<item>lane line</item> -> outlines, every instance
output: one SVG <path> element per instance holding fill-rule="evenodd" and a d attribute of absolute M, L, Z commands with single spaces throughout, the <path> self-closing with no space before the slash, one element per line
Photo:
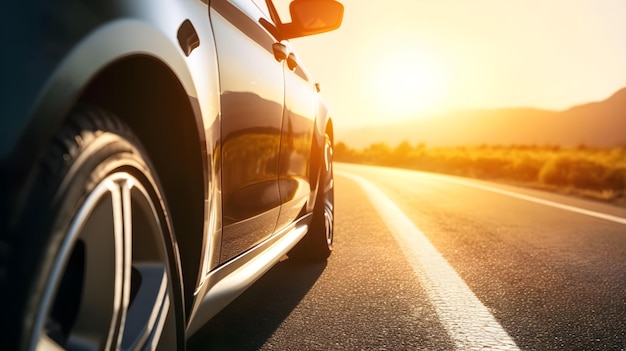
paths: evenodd
<path fill-rule="evenodd" d="M 577 207 L 566 205 L 551 201 L 538 198 L 531 196 L 518 193 L 482 184 L 455 178 L 444 176 L 437 177 L 443 179 L 446 181 L 453 183 L 491 192 L 540 204 L 568 211 L 602 219 L 626 225 L 626 218 L 619 217 L 598 212 L 584 209 Z"/>
<path fill-rule="evenodd" d="M 519 350 L 516 344 L 488 310 L 473 293 L 466 284 L 425 236 L 399 208 L 380 190 L 371 183 L 363 178 L 347 172 L 335 170 L 335 174 L 346 177 L 356 182 L 361 186 L 395 238 L 433 305 L 442 324 L 458 350 Z"/>

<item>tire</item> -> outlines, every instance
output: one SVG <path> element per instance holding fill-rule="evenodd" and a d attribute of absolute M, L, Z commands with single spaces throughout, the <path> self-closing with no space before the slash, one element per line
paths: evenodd
<path fill-rule="evenodd" d="M 180 266 L 162 193 L 145 153 L 129 129 L 113 116 L 95 107 L 81 106 L 72 112 L 67 123 L 47 149 L 16 233 L 10 242 L 9 285 L 14 288 L 9 296 L 15 303 L 10 315 L 13 320 L 11 349 L 85 349 L 100 350 L 123 349 L 184 349 L 184 319 L 182 303 Z"/>
<path fill-rule="evenodd" d="M 310 229 L 302 240 L 289 252 L 288 258 L 299 261 L 324 261 L 329 257 L 333 249 L 334 233 L 334 188 L 333 165 L 333 148 L 332 141 L 328 135 L 325 135 L 325 139 L 323 153 L 323 163 L 320 172 L 320 180 L 311 222 Z"/>

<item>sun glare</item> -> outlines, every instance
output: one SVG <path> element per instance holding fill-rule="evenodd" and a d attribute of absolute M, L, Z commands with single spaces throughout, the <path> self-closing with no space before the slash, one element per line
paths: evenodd
<path fill-rule="evenodd" d="M 388 54 L 378 62 L 378 68 L 373 72 L 371 88 L 380 111 L 386 119 L 402 119 L 415 118 L 422 114 L 432 112 L 440 108 L 447 91 L 447 80 L 445 72 L 440 63 L 433 56 L 413 50 L 407 49 Z"/>

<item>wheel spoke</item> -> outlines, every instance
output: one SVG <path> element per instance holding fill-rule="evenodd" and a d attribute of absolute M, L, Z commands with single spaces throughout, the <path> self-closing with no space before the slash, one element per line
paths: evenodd
<path fill-rule="evenodd" d="M 120 322 L 116 330 L 117 338 L 116 349 L 121 345 L 123 336 L 128 322 L 127 317 L 128 309 L 130 304 L 132 284 L 131 280 L 132 276 L 132 259 L 133 209 L 131 198 L 131 191 L 134 181 L 126 175 L 118 181 L 119 187 L 121 194 L 122 216 L 121 221 L 123 225 L 123 243 L 124 251 L 123 264 L 122 285 L 122 289 L 120 311 Z"/>
<path fill-rule="evenodd" d="M 131 350 L 139 348 L 143 345 L 149 344 L 153 345 L 158 340 L 168 312 L 170 304 L 167 275 L 163 266 L 159 265 L 135 265 L 133 268 L 141 281 L 140 286 L 137 291 L 132 303 L 129 307 L 126 322 L 126 327 L 121 345 L 123 350 Z"/>
<path fill-rule="evenodd" d="M 84 246 L 84 267 L 82 296 L 77 318 L 69 336 L 68 343 L 68 348 L 83 348 L 88 345 L 92 345 L 95 349 L 98 345 L 105 345 L 107 349 L 116 346 L 118 337 L 117 333 L 120 320 L 120 312 L 123 312 L 124 292 L 126 288 L 124 273 L 130 269 L 126 259 L 124 233 L 125 231 L 123 197 L 118 184 L 112 181 L 107 181 L 102 184 L 90 195 L 96 199 L 96 204 L 91 208 L 86 204 L 85 209 L 90 211 L 82 226 L 78 239 Z"/>
<path fill-rule="evenodd" d="M 65 350 L 51 338 L 48 335 L 44 334 L 39 338 L 36 348 L 37 351 L 60 351 Z"/>
<path fill-rule="evenodd" d="M 330 181 L 326 182 L 324 189 L 323 188 L 324 193 L 328 193 L 328 192 L 333 190 L 334 188 L 334 181 L 332 178 Z"/>
<path fill-rule="evenodd" d="M 128 307 L 121 348 L 125 350 L 144 349 L 154 349 L 160 340 L 162 331 L 169 312 L 170 304 L 169 285 L 165 254 L 159 243 L 163 234 L 159 222 L 156 210 L 145 189 L 138 184 L 130 181 L 127 185 L 129 197 L 129 207 L 132 207 L 132 217 L 127 227 L 133 232 L 131 236 L 134 243 L 132 253 L 132 299 Z"/>
<path fill-rule="evenodd" d="M 323 201 L 324 205 L 324 227 L 327 244 L 332 245 L 334 233 L 334 187 L 333 166 L 332 162 L 333 158 L 333 154 L 332 143 L 326 135 L 325 148 L 325 152 L 324 156 L 325 160 L 325 172 L 324 199 Z"/>

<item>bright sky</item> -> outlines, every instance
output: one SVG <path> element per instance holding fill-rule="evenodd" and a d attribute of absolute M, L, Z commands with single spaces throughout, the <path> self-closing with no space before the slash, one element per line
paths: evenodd
<path fill-rule="evenodd" d="M 332 109 L 336 125 L 341 128 L 419 117 L 460 108 L 535 107 L 559 110 L 578 104 L 605 99 L 626 84 L 626 0 L 620 0 L 406 0 L 340 0 L 345 6 L 344 22 L 339 30 L 321 35 L 292 40 L 308 69 L 321 84 L 322 92 Z"/>

